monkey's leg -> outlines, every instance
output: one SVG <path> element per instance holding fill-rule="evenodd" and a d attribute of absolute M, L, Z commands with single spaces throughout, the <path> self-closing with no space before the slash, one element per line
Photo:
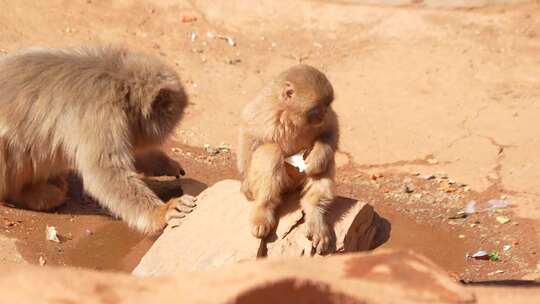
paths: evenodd
<path fill-rule="evenodd" d="M 42 211 L 52 209 L 62 205 L 65 201 L 68 188 L 68 184 L 66 179 L 63 175 L 58 177 L 52 178 L 46 181 L 42 181 L 35 183 L 27 184 L 22 188 L 20 193 L 13 198 L 18 205 L 33 210 Z"/>
<path fill-rule="evenodd" d="M 255 150 L 251 156 L 251 160 L 244 182 L 243 189 L 251 194 L 254 200 L 254 207 L 251 219 L 252 228 L 251 233 L 258 238 L 264 238 L 276 227 L 275 209 L 281 202 L 281 194 L 287 183 L 287 177 L 284 166 L 283 156 L 279 146 L 272 144 L 264 144 Z"/>
<path fill-rule="evenodd" d="M 333 189 L 333 180 L 328 177 L 309 177 L 307 180 L 303 190 L 301 201 L 301 205 L 305 214 L 305 222 L 307 227 L 306 234 L 307 237 L 312 240 L 312 244 L 318 254 L 326 253 L 329 248 L 331 240 L 331 232 L 329 227 L 325 220 L 324 216 L 327 208 L 332 202 L 334 198 Z"/>

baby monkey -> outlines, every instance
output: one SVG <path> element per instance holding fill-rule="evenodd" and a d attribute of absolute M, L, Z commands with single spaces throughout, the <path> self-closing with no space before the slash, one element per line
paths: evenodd
<path fill-rule="evenodd" d="M 243 124 L 240 132 L 237 168 L 243 177 L 242 190 L 248 199 L 254 201 L 254 210 L 251 218 L 252 234 L 256 237 L 265 238 L 276 226 L 275 208 L 280 204 L 282 195 L 290 191 L 301 190 L 300 202 L 305 215 L 305 221 L 307 225 L 307 237 L 311 239 L 313 246 L 319 254 L 327 252 L 331 241 L 330 229 L 324 218 L 325 211 L 334 199 L 333 189 L 335 164 L 334 155 L 338 145 L 339 132 L 336 114 L 331 107 L 334 97 L 333 88 L 326 76 L 316 68 L 306 65 L 296 65 L 284 71 L 271 81 L 253 101 L 245 106 L 242 114 Z M 286 158 L 304 150 L 306 167 L 303 173 L 285 162 Z"/>
<path fill-rule="evenodd" d="M 74 49 L 57 49 L 37 48 L 25 50 L 0 58 L 0 200 L 7 200 L 19 206 L 35 210 L 45 210 L 57 207 L 64 202 L 67 189 L 65 174 L 70 170 L 76 171 L 82 178 L 86 191 L 115 215 L 126 221 L 130 226 L 147 233 L 159 232 L 171 218 L 181 218 L 195 206 L 194 198 L 187 196 L 164 203 L 143 182 L 136 173 L 136 156 L 140 153 L 161 157 L 161 163 L 167 163 L 171 166 L 162 170 L 177 175 L 183 175 L 183 169 L 173 160 L 163 162 L 164 152 L 155 152 L 176 127 L 187 104 L 187 98 L 177 73 L 171 68 L 155 58 L 113 47 L 97 47 Z"/>

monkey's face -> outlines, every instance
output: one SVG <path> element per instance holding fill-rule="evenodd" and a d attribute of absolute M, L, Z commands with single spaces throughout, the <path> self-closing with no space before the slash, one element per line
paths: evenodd
<path fill-rule="evenodd" d="M 160 89 L 156 97 L 152 101 L 149 109 L 139 114 L 137 130 L 139 130 L 135 135 L 135 141 L 134 145 L 135 149 L 143 149 L 149 146 L 161 145 L 166 138 L 174 129 L 180 120 L 187 104 L 187 96 L 181 88 L 169 89 Z"/>
<path fill-rule="evenodd" d="M 305 84 L 302 88 L 300 85 L 287 82 L 283 91 L 283 101 L 286 105 L 287 111 L 290 112 L 291 119 L 296 125 L 303 126 L 318 127 L 322 125 L 325 121 L 333 100 L 333 91 L 328 81 L 323 86 L 319 86 L 317 82 L 313 85 Z"/>

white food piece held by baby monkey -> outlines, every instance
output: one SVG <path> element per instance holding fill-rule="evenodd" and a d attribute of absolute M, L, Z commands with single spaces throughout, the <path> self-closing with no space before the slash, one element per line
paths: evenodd
<path fill-rule="evenodd" d="M 284 161 L 297 168 L 299 171 L 301 173 L 305 171 L 307 167 L 307 164 L 305 163 L 304 156 L 306 150 L 303 150 L 298 153 L 288 157 Z"/>

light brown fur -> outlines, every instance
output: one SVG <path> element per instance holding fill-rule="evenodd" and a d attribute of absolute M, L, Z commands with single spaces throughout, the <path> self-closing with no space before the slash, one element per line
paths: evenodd
<path fill-rule="evenodd" d="M 307 234 L 319 254 L 328 250 L 331 237 L 329 228 L 324 218 L 325 211 L 333 200 L 334 174 L 334 154 L 337 148 L 339 133 L 336 114 L 330 106 L 333 99 L 333 88 L 324 74 L 315 68 L 305 65 L 297 65 L 285 71 L 267 85 L 254 101 L 246 105 L 243 112 L 243 125 L 240 132 L 237 166 L 243 178 L 242 189 L 248 199 L 253 200 L 255 204 L 252 220 L 252 235 L 261 238 L 266 237 L 276 225 L 275 209 L 281 202 L 281 196 L 287 191 L 300 190 L 302 195 L 300 202 L 305 214 Z M 308 150 L 306 172 L 301 174 L 283 160 L 287 157 L 305 149 Z"/>
<path fill-rule="evenodd" d="M 164 142 L 181 118 L 187 102 L 187 97 L 176 72 L 154 58 L 122 49 L 109 47 L 73 49 L 55 49 L 37 48 L 25 50 L 0 58 L 0 200 L 8 200 L 22 207 L 38 210 L 47 210 L 61 205 L 65 198 L 67 187 L 64 176 L 68 170 L 75 170 L 82 177 L 85 189 L 104 206 L 131 226 L 148 233 L 159 232 L 165 225 L 167 220 L 173 217 L 182 217 L 193 205 L 191 199 L 173 200 L 166 205 L 145 185 L 135 172 L 135 160 L 136 152 L 157 148 Z M 176 176 L 181 173 L 179 165 Z"/>

